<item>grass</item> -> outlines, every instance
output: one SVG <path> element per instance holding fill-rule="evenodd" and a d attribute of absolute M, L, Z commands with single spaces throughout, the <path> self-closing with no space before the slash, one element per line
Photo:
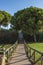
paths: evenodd
<path fill-rule="evenodd" d="M 27 45 L 30 46 L 30 47 L 35 49 L 43 53 L 43 43 L 31 43 Z M 41 54 L 40 54 L 36 52 L 35 53 L 35 60 L 36 60 L 41 57 Z M 41 65 L 41 60 L 35 64 L 36 65 Z M 31 55 L 33 52 L 33 50 L 31 50 Z M 32 59 L 32 61 L 33 61 L 33 60 Z"/>
<path fill-rule="evenodd" d="M 11 48 L 12 44 L 0 44 L 0 52 L 4 47 L 5 49 L 6 51 L 10 46 Z"/>
<path fill-rule="evenodd" d="M 27 45 L 41 52 L 43 52 L 43 43 L 32 43 Z"/>

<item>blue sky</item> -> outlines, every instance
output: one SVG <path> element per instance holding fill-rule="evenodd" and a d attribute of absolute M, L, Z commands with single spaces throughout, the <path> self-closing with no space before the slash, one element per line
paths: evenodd
<path fill-rule="evenodd" d="M 39 8 L 43 8 L 43 0 L 0 0 L 0 10 L 3 10 L 8 12 L 13 15 L 13 14 L 19 10 L 32 6 L 39 7 Z"/>
<path fill-rule="evenodd" d="M 2 10 L 3 12 L 3 10 L 11 14 L 11 15 L 15 15 L 13 14 L 19 10 L 32 6 L 36 7 L 43 8 L 43 0 L 0 0 L 0 10 Z M 6 27 L 0 26 L 5 29 L 9 29 L 10 28 L 10 24 Z"/>
<path fill-rule="evenodd" d="M 11 28 L 10 25 L 12 24 L 8 24 L 8 26 L 4 27 L 2 24 L 1 28 L 9 30 Z"/>

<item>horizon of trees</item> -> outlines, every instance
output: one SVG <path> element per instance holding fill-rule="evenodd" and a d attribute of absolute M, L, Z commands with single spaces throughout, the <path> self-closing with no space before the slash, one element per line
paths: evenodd
<path fill-rule="evenodd" d="M 10 20 L 11 25 L 12 23 L 11 27 L 12 29 L 9 29 L 12 30 L 13 29 L 14 30 L 18 31 L 22 29 L 23 33 L 24 31 L 25 33 L 31 35 L 29 36 L 34 36 L 34 41 L 36 41 L 36 36 L 37 32 L 42 31 L 43 31 L 43 9 L 35 7 L 32 7 L 31 5 L 31 7 L 23 9 L 24 10 L 20 10 L 15 13 L 14 12 L 14 16 L 11 16 L 11 15 L 4 11 L 0 11 L 0 25 L 2 25 L 6 26 Z"/>

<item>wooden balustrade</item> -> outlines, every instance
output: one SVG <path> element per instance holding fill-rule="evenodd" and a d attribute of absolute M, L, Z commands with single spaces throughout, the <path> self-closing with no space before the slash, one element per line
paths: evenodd
<path fill-rule="evenodd" d="M 27 44 L 25 43 L 25 50 L 28 58 L 29 58 L 30 62 L 32 63 L 32 65 L 43 65 L 43 53 L 39 52 L 39 51 L 32 48 L 30 46 L 27 46 Z M 37 54 L 39 55 L 37 56 Z M 36 56 L 37 56 L 37 57 Z M 39 57 L 38 57 L 39 56 Z"/>
<path fill-rule="evenodd" d="M 6 50 L 0 51 L 0 65 L 6 65 L 6 59 L 8 64 L 8 60 L 17 46 L 17 42 L 18 44 L 17 40 L 15 44 L 12 45 L 14 46 L 12 46 Z"/>
<path fill-rule="evenodd" d="M 12 46 L 5 51 L 7 52 L 5 52 L 7 56 L 6 55 L 7 58 L 7 62 L 9 58 L 12 54 L 14 50 L 17 46 L 17 40 L 16 43 Z"/>
<path fill-rule="evenodd" d="M 2 57 L 2 61 L 1 65 L 5 65 L 6 64 L 5 61 L 5 52 L 2 53 L 4 53 Z"/>

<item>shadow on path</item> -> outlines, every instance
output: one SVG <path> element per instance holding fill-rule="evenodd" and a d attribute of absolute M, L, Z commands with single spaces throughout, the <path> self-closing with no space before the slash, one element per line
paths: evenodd
<path fill-rule="evenodd" d="M 26 55 L 24 48 L 24 44 L 19 44 L 16 50 L 16 51 L 11 58 L 10 62 L 9 60 L 9 65 L 31 65 L 31 64 Z"/>

